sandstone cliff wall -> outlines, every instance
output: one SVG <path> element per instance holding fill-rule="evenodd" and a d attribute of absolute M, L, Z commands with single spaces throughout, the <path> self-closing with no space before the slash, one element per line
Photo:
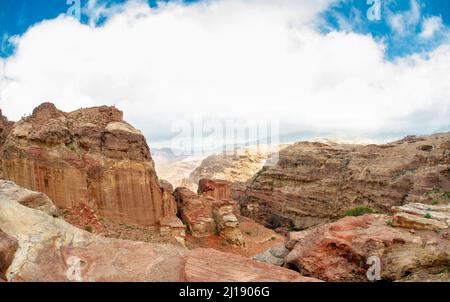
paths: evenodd
<path fill-rule="evenodd" d="M 148 146 L 143 135 L 137 130 L 123 120 L 123 113 L 115 108 L 106 106 L 82 109 L 67 113 L 60 111 L 52 103 L 44 103 L 35 109 L 32 115 L 14 124 L 0 147 L 0 177 L 11 180 L 24 187 L 47 194 L 60 209 L 86 203 L 90 205 L 101 215 L 116 219 L 120 222 L 144 225 L 156 225 L 160 218 L 164 216 L 164 204 L 163 193 L 158 180 Z"/>
<path fill-rule="evenodd" d="M 432 202 L 433 198 L 429 193 L 435 189 L 443 192 L 450 191 L 450 132 L 426 137 L 408 137 L 403 140 L 383 145 L 347 145 L 301 142 L 281 150 L 278 164 L 272 167 L 262 168 L 247 185 L 246 192 L 240 196 L 241 208 L 244 214 L 262 223 L 273 227 L 293 225 L 298 228 L 304 228 L 339 218 L 346 211 L 360 205 L 368 206 L 380 212 L 388 212 L 391 206 L 404 204 L 410 202 Z"/>

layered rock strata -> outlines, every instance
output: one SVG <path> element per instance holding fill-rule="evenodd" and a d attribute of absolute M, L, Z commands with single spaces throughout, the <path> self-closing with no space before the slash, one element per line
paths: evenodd
<path fill-rule="evenodd" d="M 174 195 L 177 201 L 178 207 L 178 212 L 182 220 L 186 223 L 188 231 L 195 237 L 205 237 L 212 236 L 217 234 L 222 236 L 228 243 L 239 245 L 245 244 L 240 230 L 238 220 L 233 212 L 236 208 L 236 203 L 231 200 L 218 200 L 212 197 L 203 195 L 198 195 L 186 188 L 180 187 L 175 190 Z"/>
<path fill-rule="evenodd" d="M 0 191 L 0 278 L 9 281 L 319 281 L 311 278 L 305 278 L 294 271 L 265 264 L 246 258 L 209 249 L 203 249 L 190 251 L 177 245 L 136 242 L 125 240 L 106 238 L 81 230 L 60 219 L 50 216 L 39 210 L 26 207 L 15 201 L 14 190 Z"/>
<path fill-rule="evenodd" d="M 450 132 L 424 137 L 411 136 L 402 140 L 382 145 L 357 145 L 331 144 L 305 142 L 297 143 L 281 150 L 277 165 L 270 167 L 265 167 L 257 173 L 247 185 L 244 194 L 237 192 L 243 214 L 261 223 L 274 228 L 281 226 L 291 226 L 302 229 L 339 218 L 347 211 L 358 206 L 367 206 L 379 212 L 386 213 L 394 206 L 412 202 L 432 203 L 435 190 L 440 190 L 444 196 L 450 196 L 450 136 Z"/>
<path fill-rule="evenodd" d="M 86 202 L 100 215 L 115 219 L 119 222 L 143 225 L 156 225 L 163 216 L 173 214 L 173 207 L 163 200 L 163 189 L 160 187 L 148 146 L 144 137 L 141 133 L 123 120 L 123 113 L 115 108 L 106 106 L 82 109 L 67 113 L 59 110 L 51 103 L 44 103 L 35 109 L 31 115 L 14 124 L 4 139 L 0 147 L 0 175 L 5 179 L 11 180 L 23 187 L 47 194 L 59 208 L 69 208 Z"/>

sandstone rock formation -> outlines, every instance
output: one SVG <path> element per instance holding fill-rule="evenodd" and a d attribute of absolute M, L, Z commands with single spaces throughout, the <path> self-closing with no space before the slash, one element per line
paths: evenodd
<path fill-rule="evenodd" d="M 1 109 L 0 110 L 0 146 L 3 144 L 6 138 L 11 130 L 13 126 L 13 122 L 8 121 L 8 119 L 4 116 L 3 115 Z"/>
<path fill-rule="evenodd" d="M 8 181 L 0 180 L 0 194 L 6 194 L 19 203 L 23 205 L 28 207 L 37 209 L 42 211 L 49 215 L 56 217 L 59 215 L 59 211 L 53 203 L 44 193 L 36 192 L 22 188 L 18 187 L 14 182 Z"/>
<path fill-rule="evenodd" d="M 13 238 L 9 236 L 0 229 L 0 279 L 6 280 L 6 272 L 13 260 L 18 247 L 18 241 Z"/>
<path fill-rule="evenodd" d="M 264 252 L 257 255 L 253 257 L 253 259 L 266 263 L 278 266 L 283 266 L 285 263 L 285 257 L 289 254 L 290 250 L 287 249 L 284 243 L 280 243 L 275 245 L 271 248 Z"/>
<path fill-rule="evenodd" d="M 120 222 L 143 225 L 157 225 L 159 220 L 169 211 L 163 201 L 163 191 L 160 187 L 148 146 L 143 135 L 137 130 L 123 120 L 122 112 L 113 107 L 106 106 L 82 109 L 67 113 L 60 111 L 52 103 L 44 103 L 35 109 L 32 115 L 23 119 L 15 124 L 0 146 L 0 166 L 1 176 L 29 189 L 47 194 L 59 208 L 67 208 L 87 202 L 100 215 L 112 218 Z"/>
<path fill-rule="evenodd" d="M 380 277 L 385 280 L 401 280 L 413 275 L 419 275 L 436 269 L 443 270 L 450 262 L 450 242 L 447 234 L 427 231 L 414 230 L 414 233 L 409 230 L 390 226 L 391 217 L 384 215 L 366 215 L 358 217 L 347 217 L 333 223 L 320 226 L 298 233 L 293 233 L 286 243 L 287 249 L 292 249 L 285 259 L 286 265 L 298 271 L 303 275 L 316 277 L 328 281 L 368 281 L 367 272 L 369 267 L 368 260 L 374 256 L 378 257 L 381 266 Z"/>
<path fill-rule="evenodd" d="M 186 180 L 184 180 L 183 186 L 194 188 L 202 178 L 211 179 L 216 179 L 225 180 L 231 182 L 245 182 L 253 177 L 253 175 L 262 168 L 268 157 L 267 150 L 255 149 L 246 149 L 244 150 L 240 150 L 235 154 L 229 154 L 211 155 L 205 158 L 198 167 L 191 172 Z"/>
<path fill-rule="evenodd" d="M 198 186 L 198 194 L 201 195 L 210 196 L 216 199 L 220 200 L 227 199 L 231 199 L 230 192 L 230 187 L 231 183 L 229 181 L 223 180 L 215 180 L 204 178 L 200 180 Z"/>
<path fill-rule="evenodd" d="M 0 191 L 0 243 L 0 271 L 7 281 L 208 281 L 212 280 L 221 281 L 318 281 L 310 278 L 304 278 L 294 271 L 260 263 L 250 259 L 212 250 L 203 249 L 190 251 L 181 247 L 169 244 L 146 243 L 104 238 L 79 229 L 62 220 L 52 217 L 41 211 L 23 206 L 15 201 L 13 191 Z"/>
<path fill-rule="evenodd" d="M 178 211 L 182 220 L 186 223 L 188 229 L 193 237 L 206 237 L 218 234 L 222 236 L 228 243 L 238 245 L 244 244 L 242 235 L 239 228 L 239 223 L 236 217 L 233 213 L 236 207 L 236 203 L 231 200 L 218 200 L 212 197 L 203 195 L 198 195 L 186 188 L 180 187 L 175 190 L 174 195 L 177 201 L 178 207 Z"/>
<path fill-rule="evenodd" d="M 187 281 L 197 282 L 201 281 L 216 282 L 234 282 L 238 281 L 243 282 L 269 282 L 277 281 L 310 282 L 318 282 L 319 280 L 314 278 L 302 277 L 298 273 L 274 266 L 259 262 L 240 256 L 228 253 L 224 253 L 211 249 L 197 249 L 188 254 L 184 271 L 185 277 Z"/>
<path fill-rule="evenodd" d="M 291 225 L 301 229 L 339 218 L 346 211 L 357 206 L 364 205 L 386 214 L 392 206 L 413 202 L 431 203 L 433 199 L 429 193 L 435 188 L 450 192 L 450 132 L 426 137 L 409 137 L 403 140 L 383 145 L 346 145 L 303 142 L 297 143 L 282 150 L 279 155 L 279 161 L 275 166 L 265 167 L 257 173 L 247 186 L 246 191 L 240 198 L 242 214 L 274 228 Z"/>
<path fill-rule="evenodd" d="M 392 226 L 399 227 L 422 230 L 437 230 L 449 228 L 450 222 L 450 205 L 439 206 L 416 203 L 412 203 L 403 206 L 393 207 L 391 210 L 394 214 Z"/>

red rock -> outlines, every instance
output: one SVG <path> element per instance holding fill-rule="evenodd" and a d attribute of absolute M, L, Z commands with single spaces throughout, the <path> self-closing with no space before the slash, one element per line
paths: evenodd
<path fill-rule="evenodd" d="M 313 279 L 303 277 L 293 271 L 265 264 L 246 258 L 213 250 L 189 250 L 175 245 L 138 242 L 106 238 L 83 231 L 58 218 L 54 218 L 39 210 L 28 208 L 18 203 L 8 194 L 0 191 L 0 228 L 6 233 L 0 232 L 0 271 L 8 270 L 7 281 L 170 281 L 174 282 L 183 281 L 313 281 Z M 17 244 L 20 248 L 16 250 Z"/>
<path fill-rule="evenodd" d="M 230 182 L 223 180 L 216 180 L 206 179 L 204 178 L 199 181 L 198 190 L 198 194 L 201 195 L 211 196 L 212 197 L 219 200 L 226 199 L 230 199 Z"/>
<path fill-rule="evenodd" d="M 18 243 L 16 239 L 9 236 L 0 229 L 0 279 L 6 280 L 6 272 L 9 267 L 14 259 L 14 255 L 18 247 Z"/>
<path fill-rule="evenodd" d="M 373 256 L 379 257 L 381 264 L 380 278 L 387 280 L 399 280 L 408 276 L 408 274 L 426 271 L 450 260 L 450 242 L 441 235 L 434 233 L 417 231 L 416 234 L 412 234 L 406 229 L 389 227 L 390 217 L 385 215 L 366 215 L 359 217 L 348 217 L 333 223 L 327 224 L 293 235 L 287 242 L 286 246 L 290 249 L 294 245 L 292 250 L 285 259 L 288 266 L 296 269 L 303 275 L 316 277 L 328 281 L 367 281 L 366 273 L 369 267 L 367 260 Z"/>
<path fill-rule="evenodd" d="M 216 232 L 216 224 L 213 215 L 213 204 L 218 202 L 213 198 L 204 196 L 200 196 L 185 188 L 178 188 L 174 191 L 174 195 L 177 201 L 178 207 L 178 211 L 181 215 L 181 219 L 186 223 L 188 230 L 195 237 L 205 237 L 214 235 Z"/>
<path fill-rule="evenodd" d="M 229 253 L 225 253 L 210 249 L 195 249 L 187 256 L 184 271 L 185 281 L 192 282 L 251 282 L 290 281 L 317 282 L 321 280 L 304 277 L 294 271 L 272 265 L 270 265 L 237 255 Z"/>
<path fill-rule="evenodd" d="M 115 108 L 105 106 L 82 109 L 67 113 L 60 111 L 52 103 L 44 103 L 33 111 L 32 115 L 13 125 L 0 148 L 0 173 L 3 177 L 31 190 L 45 193 L 61 208 L 67 208 L 87 203 L 99 214 L 123 223 L 144 225 L 156 225 L 163 216 L 172 215 L 174 211 L 174 204 L 170 205 L 170 201 L 163 202 L 163 191 L 160 187 L 148 146 L 143 135 L 137 130 L 123 120 L 123 113 Z"/>

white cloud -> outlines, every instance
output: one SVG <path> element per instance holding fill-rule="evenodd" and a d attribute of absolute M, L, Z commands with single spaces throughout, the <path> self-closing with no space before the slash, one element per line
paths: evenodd
<path fill-rule="evenodd" d="M 404 12 L 398 13 L 394 13 L 391 11 L 387 11 L 387 23 L 390 27 L 393 32 L 400 36 L 403 36 L 411 32 L 415 32 L 414 28 L 419 24 L 421 16 L 421 11 L 419 3 L 415 0 L 410 0 L 410 9 Z"/>
<path fill-rule="evenodd" d="M 0 85 L 0 106 L 10 118 L 17 119 L 44 101 L 51 100 L 62 110 L 105 104 L 116 105 L 125 112 L 125 117 L 144 131 L 152 141 L 169 137 L 171 123 L 195 113 L 210 118 L 279 119 L 284 133 L 300 131 L 328 131 L 342 137 L 349 135 L 374 135 L 387 132 L 431 132 L 435 129 L 450 129 L 450 48 L 444 45 L 430 54 L 428 60 L 417 57 L 407 58 L 394 63 L 383 61 L 384 46 L 370 37 L 353 33 L 333 32 L 323 35 L 316 31 L 313 25 L 317 20 L 317 14 L 327 7 L 328 1 L 309 0 L 300 2 L 291 0 L 267 1 L 230 0 L 226 1 L 209 1 L 192 5 L 168 4 L 155 11 L 144 5 L 128 5 L 110 16 L 104 26 L 96 28 L 80 24 L 72 19 L 62 17 L 36 25 L 17 41 L 17 53 L 6 61 L 4 69 L 9 80 L 2 79 Z"/>
<path fill-rule="evenodd" d="M 429 39 L 435 36 L 435 34 L 443 28 L 443 21 L 441 17 L 434 16 L 425 19 L 422 24 L 422 32 L 420 33 L 420 37 L 424 39 Z"/>

